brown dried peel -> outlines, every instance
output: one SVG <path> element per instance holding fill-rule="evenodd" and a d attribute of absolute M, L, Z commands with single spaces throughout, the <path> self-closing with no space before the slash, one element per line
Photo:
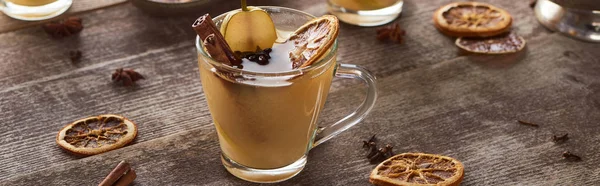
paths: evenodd
<path fill-rule="evenodd" d="M 458 38 L 455 43 L 458 47 L 467 51 L 475 53 L 486 54 L 501 54 L 514 53 L 520 51 L 525 47 L 526 43 L 525 39 L 513 33 L 487 38 Z"/>

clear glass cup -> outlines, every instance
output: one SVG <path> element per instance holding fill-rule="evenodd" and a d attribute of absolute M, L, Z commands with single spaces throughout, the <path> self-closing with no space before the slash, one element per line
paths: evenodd
<path fill-rule="evenodd" d="M 403 0 L 327 0 L 328 4 L 328 9 L 330 13 L 338 17 L 340 20 L 350 24 L 361 26 L 379 26 L 390 22 L 397 18 L 402 11 L 403 4 Z"/>
<path fill-rule="evenodd" d="M 323 59 L 308 67 L 279 73 L 258 73 L 235 68 L 219 63 L 210 57 L 202 47 L 201 41 L 197 36 L 196 41 L 199 68 L 202 85 L 219 139 L 222 155 L 222 163 L 229 172 L 237 177 L 251 182 L 268 183 L 287 180 L 300 172 L 306 164 L 308 151 L 361 121 L 372 109 L 376 101 L 377 93 L 374 77 L 364 69 L 355 65 L 336 63 L 337 42 L 331 47 Z M 367 96 L 357 110 L 332 125 L 319 129 L 317 125 L 317 119 L 325 103 L 333 77 L 360 79 L 367 85 Z M 302 11 L 280 7 L 260 7 L 269 12 L 279 32 L 293 31 L 315 17 Z M 222 14 L 213 19 L 217 26 L 221 24 L 226 14 Z"/>
<path fill-rule="evenodd" d="M 562 33 L 571 37 L 591 42 L 600 42 L 600 0 L 537 0 L 536 6 L 534 10 L 537 18 L 540 23 L 550 29 Z"/>
<path fill-rule="evenodd" d="M 0 10 L 10 17 L 21 20 L 29 21 L 33 21 L 49 19 L 57 16 L 65 12 L 72 4 L 72 0 L 0 0 Z"/>

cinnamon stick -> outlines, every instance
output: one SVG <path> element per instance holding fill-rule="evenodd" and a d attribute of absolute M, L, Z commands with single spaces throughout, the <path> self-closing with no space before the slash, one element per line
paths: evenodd
<path fill-rule="evenodd" d="M 128 171 L 122 176 L 118 180 L 113 186 L 127 186 L 131 184 L 135 179 L 137 176 L 133 168 Z"/>
<path fill-rule="evenodd" d="M 237 66 L 241 65 L 241 59 L 236 58 L 233 52 L 221 33 L 217 28 L 210 15 L 206 14 L 197 19 L 193 24 L 192 27 L 203 42 L 203 43 L 211 57 L 217 61 L 231 66 Z"/>
<path fill-rule="evenodd" d="M 121 161 L 107 176 L 99 185 L 100 186 L 111 186 L 120 179 L 119 178 L 123 177 L 124 174 L 130 170 L 131 170 L 130 167 L 129 163 L 125 162 L 126 161 Z"/>

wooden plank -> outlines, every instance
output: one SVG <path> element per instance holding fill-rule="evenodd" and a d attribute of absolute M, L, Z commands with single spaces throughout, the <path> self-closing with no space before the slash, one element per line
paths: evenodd
<path fill-rule="evenodd" d="M 234 8 L 238 6 L 236 1 L 216 7 L 212 4 L 194 15 L 171 17 L 157 17 L 149 15 L 129 4 L 111 9 L 97 11 L 83 17 L 85 29 L 77 35 L 62 39 L 55 39 L 50 37 L 39 27 L 31 28 L 9 33 L 0 34 L 0 38 L 8 42 L 0 42 L 0 56 L 3 56 L 0 65 L 0 90 L 9 90 L 34 84 L 40 81 L 46 81 L 64 76 L 75 70 L 91 66 L 98 63 L 118 63 L 119 60 L 124 61 L 135 59 L 139 55 L 146 55 L 159 52 L 170 46 L 181 44 L 187 45 L 192 48 L 195 34 L 189 25 L 199 16 L 207 12 L 217 14 Z M 84 53 L 80 63 L 76 64 L 71 63 L 68 54 L 69 50 L 79 50 Z M 189 53 L 194 51 L 185 51 Z"/>
<path fill-rule="evenodd" d="M 374 112 L 367 120 L 336 138 L 311 151 L 306 169 L 296 177 L 286 182 L 274 185 L 368 185 L 368 173 L 373 168 L 364 157 L 365 153 L 361 146 L 361 141 L 376 133 L 381 141 L 395 145 L 395 152 L 424 152 L 444 154 L 457 158 L 466 165 L 466 174 L 463 185 L 592 185 L 599 182 L 600 167 L 596 166 L 600 159 L 600 125 L 596 124 L 600 117 L 600 70 L 599 45 L 585 44 L 554 34 L 533 40 L 523 57 L 515 60 L 511 65 L 499 67 L 485 63 L 474 57 L 460 57 L 452 60 L 380 79 L 380 101 Z M 171 184 L 176 185 L 200 184 L 213 185 L 251 185 L 228 174 L 220 165 L 218 144 L 213 127 L 206 126 L 144 142 L 107 153 L 74 161 L 26 175 L 10 179 L 3 185 L 36 185 L 41 184 L 64 185 L 94 185 L 121 160 L 131 161 L 138 174 L 136 184 L 145 185 Z M 352 106 L 361 97 L 362 91 L 353 86 L 333 91 L 322 120 L 329 122 L 339 119 L 338 114 L 327 113 L 339 108 Z M 584 161 L 572 162 L 562 160 L 561 153 L 566 150 L 581 155 Z M 563 144 L 554 144 L 549 137 L 564 132 L 568 132 L 571 139 Z M 517 119 L 529 120 L 540 124 L 539 128 L 516 124 Z"/>
<path fill-rule="evenodd" d="M 0 180 L 49 167 L 56 167 L 70 161 L 84 161 L 60 151 L 53 142 L 55 133 L 64 125 L 80 117 L 105 113 L 116 113 L 125 115 L 142 124 L 136 143 L 140 144 L 186 131 L 195 131 L 212 126 L 198 79 L 192 40 L 195 35 L 188 25 L 199 15 L 208 12 L 215 14 L 238 7 L 237 2 L 227 2 L 198 11 L 198 15 L 162 18 L 148 16 L 130 5 L 126 5 L 92 13 L 83 16 L 87 26 L 79 36 L 58 40 L 49 39 L 39 28 L 30 28 L 8 33 L 0 34 L 1 43 L 0 82 L 0 116 L 3 120 L 0 129 L 0 168 Z M 442 0 L 419 4 L 408 2 L 403 16 L 399 21 L 408 31 L 407 41 L 403 45 L 381 44 L 372 39 L 374 28 L 365 28 L 343 25 L 340 37 L 341 47 L 339 57 L 341 62 L 360 64 L 375 72 L 383 83 L 382 102 L 391 102 L 395 104 L 411 103 L 407 105 L 380 105 L 376 122 L 368 120 L 363 124 L 374 129 L 362 132 L 344 133 L 345 139 L 353 135 L 361 136 L 376 131 L 386 131 L 389 125 L 400 123 L 418 123 L 420 118 L 434 118 L 434 113 L 454 111 L 448 108 L 425 110 L 411 112 L 411 107 L 420 104 L 434 104 L 440 95 L 434 94 L 443 87 L 423 86 L 437 82 L 441 85 L 446 79 L 455 77 L 444 73 L 436 79 L 425 79 L 419 82 L 421 86 L 397 86 L 388 77 L 411 79 L 419 75 L 406 76 L 398 75 L 415 71 L 419 73 L 432 73 L 424 70 L 446 64 L 449 60 L 459 56 L 451 40 L 437 33 L 429 23 L 432 11 L 438 6 L 449 1 Z M 569 55 L 580 56 L 576 61 L 598 58 L 593 55 L 581 56 L 585 52 L 593 51 L 594 46 L 568 40 L 558 36 L 546 37 L 549 33 L 537 23 L 525 3 L 498 2 L 515 15 L 515 29 L 530 40 L 530 44 L 556 38 L 564 40 L 582 51 L 574 50 Z M 331 96 L 321 123 L 330 123 L 349 111 L 362 94 L 359 89 L 342 94 L 351 98 L 343 98 L 341 91 L 354 86 L 337 80 L 332 89 L 335 93 Z M 135 68 L 149 78 L 132 90 L 110 84 L 110 73 L 117 67 Z M 475 64 L 484 69 L 501 69 L 506 66 L 510 67 L 515 58 L 479 57 L 468 57 L 481 62 Z M 289 6 L 318 14 L 325 9 L 324 0 L 316 3 L 268 1 L 264 4 L 276 4 Z M 431 89 L 431 93 L 423 92 L 427 97 L 410 102 L 404 95 L 416 95 L 400 91 L 406 89 Z M 78 64 L 71 64 L 65 53 L 76 48 L 85 53 L 82 62 Z M 412 139 L 411 144 L 422 145 L 431 152 L 446 153 L 429 144 Z M 543 53 L 534 53 L 548 64 L 562 58 L 545 57 Z M 402 117 L 388 117 L 384 114 L 403 113 Z M 570 78 L 576 81 L 584 81 L 574 73 Z M 334 172 L 319 172 L 330 176 Z M 344 154 L 334 155 L 340 160 Z M 333 161 L 324 163 L 335 164 L 341 161 Z M 485 96 L 494 96 L 484 91 Z M 420 132 L 427 129 L 424 124 Z M 579 68 L 587 69 L 586 64 Z M 342 183 L 348 181 L 333 180 Z M 452 60 L 450 64 L 459 63 Z M 459 102 L 451 102 L 460 106 Z"/>
<path fill-rule="evenodd" d="M 48 20 L 38 21 L 23 21 L 12 18 L 4 14 L 0 14 L 0 33 L 4 33 L 28 27 L 39 25 L 55 20 L 61 19 L 65 17 L 80 14 L 91 11 L 112 6 L 114 6 L 128 2 L 125 0 L 100 0 L 102 1 L 94 0 L 72 0 L 74 1 L 70 9 L 63 14 L 57 17 Z"/>
<path fill-rule="evenodd" d="M 141 123 L 147 123 L 147 132 L 143 131 L 138 141 L 141 142 L 196 127 L 201 123 L 208 125 L 209 117 L 203 102 L 198 82 L 192 40 L 194 33 L 189 28 L 189 24 L 197 15 L 169 18 L 158 18 L 149 16 L 129 5 L 92 13 L 83 17 L 87 24 L 86 29 L 78 36 L 56 41 L 48 37 L 39 29 L 33 28 L 0 35 L 3 39 L 16 41 L 0 43 L 4 55 L 0 76 L 0 87 L 3 94 L 1 108 L 5 124 L 0 131 L 8 137 L 3 139 L 2 149 L 12 149 L 3 154 L 8 157 L 0 175 L 8 177 L 17 173 L 42 167 L 56 165 L 73 158 L 58 151 L 53 144 L 46 143 L 60 127 L 80 117 L 110 112 L 124 114 Z M 383 55 L 376 55 L 374 60 L 359 60 L 369 54 L 384 51 L 393 52 L 404 46 L 374 43 L 370 38 L 361 40 L 377 47 L 365 48 L 349 38 L 361 38 L 374 30 L 345 25 L 342 30 L 351 34 L 341 36 L 340 43 L 350 43 L 340 49 L 340 58 L 344 61 L 368 66 L 382 77 L 388 72 L 399 72 L 437 62 L 432 59 L 423 59 L 407 63 L 390 63 L 390 57 Z M 141 81 L 141 87 L 136 90 L 129 90 L 112 86 L 108 79 L 112 70 L 119 67 L 134 67 L 148 77 L 147 83 Z M 437 5 L 426 8 L 408 4 L 403 20 L 411 33 L 421 33 L 419 26 Z M 185 117 L 166 113 L 148 117 L 144 117 L 158 110 L 157 104 L 166 103 L 174 104 L 173 108 L 177 108 L 188 102 L 200 103 L 191 109 L 203 114 L 199 116 L 188 113 Z M 410 56 L 414 59 L 434 51 L 440 51 L 439 46 L 433 45 L 414 46 L 393 58 L 400 60 Z M 85 53 L 81 63 L 71 64 L 66 54 L 69 50 L 80 49 Z M 442 47 L 443 51 L 435 55 L 435 59 L 448 59 L 456 57 L 455 47 Z M 237 6 L 237 1 L 217 7 L 208 7 L 200 12 L 223 12 Z M 323 3 L 302 8 L 312 11 L 325 8 Z M 16 128 L 23 123 L 37 123 L 49 123 L 46 125 L 36 124 L 21 128 Z M 42 149 L 31 149 L 26 147 L 44 142 Z M 343 48 L 354 48 L 367 51 L 358 54 Z M 412 36 L 417 40 L 430 38 L 426 35 L 417 34 Z M 171 85 L 172 92 L 164 92 L 164 85 Z M 155 122 L 166 118 L 173 119 L 173 122 Z M 435 37 L 442 37 L 434 30 L 428 30 Z M 26 161 L 14 161 L 21 156 L 27 157 Z M 35 131 L 23 136 L 20 131 Z M 183 119 L 196 121 L 180 123 Z M 161 65 L 153 64 L 157 61 L 162 61 Z M 104 19 L 93 19 L 100 16 Z M 20 103 L 31 103 L 25 106 Z"/>
<path fill-rule="evenodd" d="M 431 1 L 423 2 L 407 1 L 401 18 L 397 21 L 406 32 L 405 40 L 403 44 L 399 45 L 391 43 L 383 43 L 375 39 L 375 29 L 358 27 L 344 24 L 340 33 L 340 57 L 339 61 L 349 63 L 361 64 L 366 68 L 374 72 L 377 77 L 381 77 L 412 70 L 423 65 L 428 65 L 451 59 L 465 54 L 461 53 L 454 45 L 455 38 L 446 37 L 438 32 L 433 25 L 432 18 L 433 12 L 440 6 L 450 1 Z M 514 18 L 513 30 L 527 39 L 533 38 L 545 35 L 551 33 L 537 22 L 532 11 L 524 1 L 483 1 L 489 2 L 498 6 L 504 8 L 512 14 Z M 391 57 L 390 54 L 396 54 Z"/>
<path fill-rule="evenodd" d="M 238 7 L 237 2 L 229 2 L 225 4 L 209 5 L 203 10 L 199 10 L 197 15 L 192 15 L 173 17 L 152 17 L 129 5 L 85 16 L 84 20 L 86 27 L 78 36 L 57 40 L 50 38 L 39 28 L 33 28 L 14 33 L 0 34 L 0 38 L 8 42 L 0 42 L 0 55 L 5 56 L 0 65 L 0 89 L 10 89 L 42 81 L 60 74 L 65 74 L 76 69 L 97 63 L 116 60 L 120 58 L 132 59 L 138 54 L 172 45 L 176 43 L 191 43 L 195 33 L 189 29 L 189 23 L 203 13 L 208 12 L 214 15 Z M 389 43 L 382 43 L 374 39 L 376 29 L 359 27 L 343 24 L 340 37 L 339 62 L 350 63 L 362 65 L 374 72 L 379 77 L 411 70 L 423 65 L 427 65 L 454 58 L 460 55 L 457 48 L 453 46 L 453 40 L 438 33 L 431 23 L 431 15 L 435 8 L 448 2 L 444 0 L 421 4 L 414 4 L 407 2 L 402 18 L 398 20 L 407 31 L 406 41 L 401 45 Z M 544 35 L 549 33 L 536 21 L 527 3 L 500 3 L 504 7 L 515 6 L 509 10 L 515 15 L 515 30 L 528 39 Z M 325 2 L 313 3 L 306 3 L 271 1 L 264 4 L 284 5 L 308 11 L 318 15 L 323 13 L 326 8 Z M 68 51 L 77 49 L 84 52 L 81 64 L 74 65 L 69 62 Z M 38 52 L 43 54 L 39 55 L 31 55 Z M 398 54 L 390 57 L 390 53 Z M 103 19 L 94 19 L 99 16 Z"/>
<path fill-rule="evenodd" d="M 76 158 L 57 149 L 53 141 L 54 136 L 61 127 L 78 118 L 106 113 L 116 113 L 131 117 L 144 128 L 135 142 L 140 142 L 211 124 L 200 86 L 193 41 L 194 33 L 190 26 L 197 15 L 182 17 L 160 18 L 149 16 L 129 4 L 121 7 L 94 12 L 83 17 L 87 22 L 87 27 L 78 36 L 57 40 L 50 38 L 39 28 L 32 28 L 4 34 L 0 34 L 0 38 L 5 38 L 15 42 L 1 42 L 0 84 L 0 116 L 3 120 L 0 129 L 0 134 L 7 136 L 0 139 L 1 162 L 13 162 L 0 167 L 0 180 L 44 167 L 57 165 Z M 119 67 L 134 68 L 148 78 L 140 83 L 140 87 L 130 89 L 111 84 L 110 74 Z M 80 63 L 72 64 L 67 55 L 68 51 L 77 49 L 83 51 L 83 57 Z M 236 1 L 229 6 L 224 5 L 220 8 L 207 7 L 198 14 L 223 12 L 237 5 Z M 188 103 L 198 103 L 192 106 Z M 180 110 L 183 106 L 188 109 Z"/>

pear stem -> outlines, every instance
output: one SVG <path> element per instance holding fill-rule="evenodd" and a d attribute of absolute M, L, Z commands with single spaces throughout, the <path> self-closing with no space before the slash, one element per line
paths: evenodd
<path fill-rule="evenodd" d="M 246 0 L 241 0 L 241 7 L 243 11 L 249 11 L 249 8 L 248 10 Z"/>

